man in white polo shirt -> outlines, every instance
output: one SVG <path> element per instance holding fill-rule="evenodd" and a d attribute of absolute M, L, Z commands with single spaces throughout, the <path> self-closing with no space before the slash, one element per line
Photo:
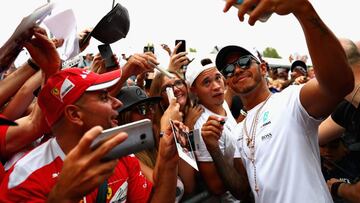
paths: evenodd
<path fill-rule="evenodd" d="M 299 23 L 305 36 L 309 51 L 316 74 L 316 78 L 303 85 L 291 86 L 279 93 L 270 94 L 265 78 L 266 72 L 266 65 L 255 57 L 250 51 L 238 46 L 228 46 L 221 49 L 216 58 L 216 66 L 229 81 L 229 85 L 240 97 L 247 112 L 246 118 L 235 127 L 235 133 L 239 136 L 238 144 L 241 149 L 241 155 L 256 203 L 282 203 L 286 202 L 297 203 L 328 203 L 333 202 L 321 172 L 318 139 L 318 126 L 323 118 L 327 117 L 333 110 L 354 87 L 354 77 L 341 44 L 320 18 L 309 1 L 305 0 L 289 1 L 285 0 L 273 1 L 259 0 L 257 4 L 257 9 L 250 12 L 249 24 L 253 25 L 261 14 L 276 13 L 280 15 L 293 14 Z M 232 185 L 228 189 L 235 195 L 242 187 L 241 174 L 237 175 L 229 166 L 227 170 L 219 169 L 219 173 L 227 185 Z M 203 137 L 206 143 L 211 144 L 211 154 L 216 166 L 228 164 L 220 156 L 219 150 L 214 142 L 217 138 L 203 129 Z M 241 4 L 238 14 L 239 19 L 243 20 L 244 15 L 250 7 L 251 1 L 245 1 Z M 235 0 L 228 0 L 224 12 L 231 7 Z"/>

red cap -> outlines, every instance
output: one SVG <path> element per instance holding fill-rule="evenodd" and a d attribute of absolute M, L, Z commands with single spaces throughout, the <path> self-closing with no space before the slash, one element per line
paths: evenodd
<path fill-rule="evenodd" d="M 86 70 L 78 68 L 69 68 L 64 70 L 60 71 L 53 75 L 49 78 L 44 86 L 41 90 L 38 96 L 38 103 L 44 115 L 47 122 L 51 126 L 62 116 L 64 109 L 66 105 L 72 104 L 78 100 L 82 96 L 85 91 L 94 91 L 98 90 L 105 89 L 112 86 L 118 82 L 121 76 L 121 69 L 109 72 L 102 74 L 97 74 L 93 72 Z"/>

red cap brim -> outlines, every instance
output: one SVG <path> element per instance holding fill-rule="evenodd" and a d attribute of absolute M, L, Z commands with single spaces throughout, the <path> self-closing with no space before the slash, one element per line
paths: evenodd
<path fill-rule="evenodd" d="M 105 73 L 99 75 L 98 79 L 94 82 L 94 84 L 87 88 L 86 91 L 94 91 L 98 90 L 105 89 L 114 85 L 120 80 L 122 71 L 120 69 Z"/>

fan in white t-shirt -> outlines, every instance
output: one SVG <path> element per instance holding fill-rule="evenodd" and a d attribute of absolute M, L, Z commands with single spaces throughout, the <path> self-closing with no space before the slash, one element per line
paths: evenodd
<path fill-rule="evenodd" d="M 226 160 L 230 165 L 234 165 L 234 161 L 241 161 L 239 151 L 236 147 L 236 140 L 232 132 L 232 131 L 237 123 L 232 115 L 224 97 L 225 85 L 223 77 L 217 69 L 210 59 L 195 60 L 188 68 L 186 74 L 186 79 L 190 86 L 191 92 L 195 95 L 198 100 L 199 105 L 201 105 L 204 110 L 203 112 L 194 125 L 194 129 L 201 129 L 203 125 L 208 119 L 211 116 L 215 116 L 222 122 L 223 128 L 221 135 L 218 141 L 218 145 Z M 216 195 L 221 195 L 221 202 L 238 202 L 229 192 L 227 192 L 217 172 L 217 170 L 201 136 L 200 136 L 196 151 L 196 156 L 201 174 L 204 179 L 207 186 L 212 193 Z"/>

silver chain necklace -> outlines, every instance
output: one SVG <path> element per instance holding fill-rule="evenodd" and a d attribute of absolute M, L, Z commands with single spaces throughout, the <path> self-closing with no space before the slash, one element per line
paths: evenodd
<path fill-rule="evenodd" d="M 255 152 L 256 148 L 255 147 L 256 127 L 258 122 L 259 116 L 259 114 L 261 110 L 265 105 L 271 96 L 273 94 L 270 94 L 256 112 L 251 124 L 250 129 L 250 135 L 246 127 L 246 122 L 248 117 L 246 117 L 244 121 L 243 130 L 245 135 L 245 139 L 243 139 L 242 144 L 243 150 L 244 148 L 244 140 L 246 140 L 246 144 L 249 149 L 250 153 L 250 157 L 244 150 L 243 151 L 247 159 L 252 163 L 254 171 L 254 178 L 255 190 L 258 195 L 259 189 L 259 187 L 257 183 L 256 167 L 255 162 Z"/>

